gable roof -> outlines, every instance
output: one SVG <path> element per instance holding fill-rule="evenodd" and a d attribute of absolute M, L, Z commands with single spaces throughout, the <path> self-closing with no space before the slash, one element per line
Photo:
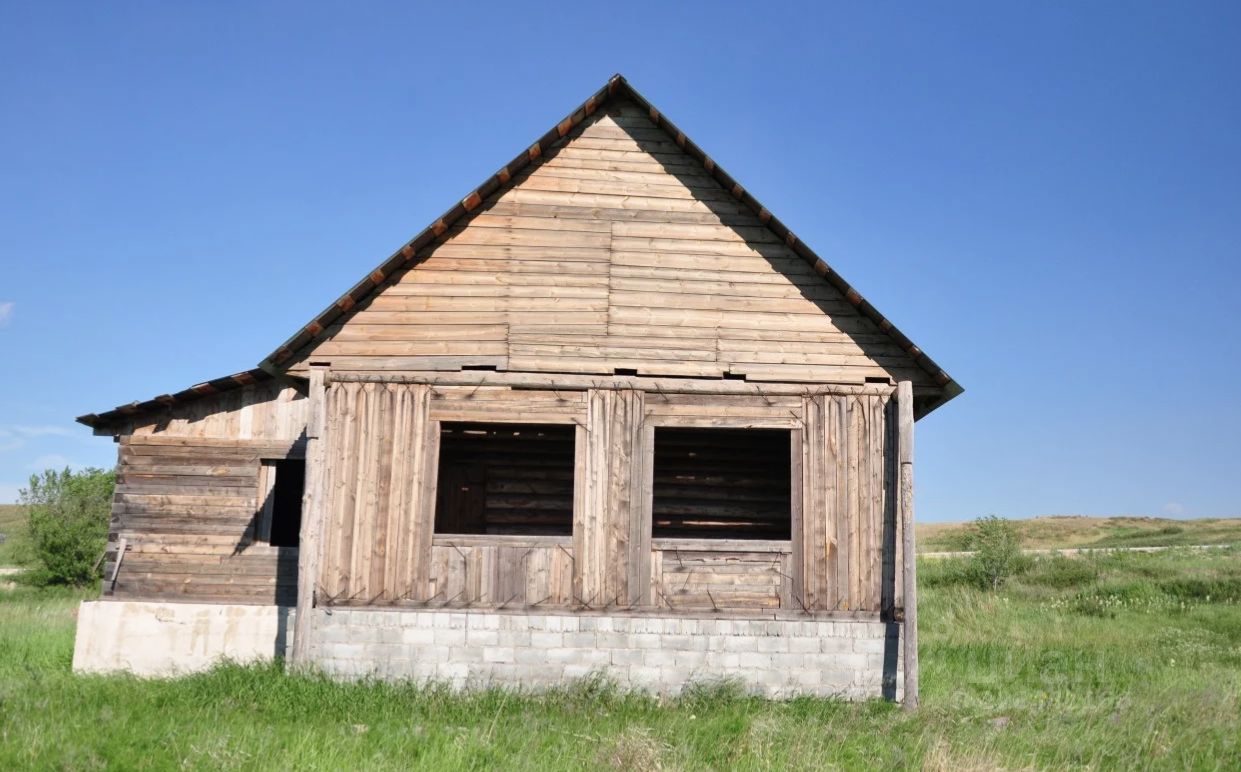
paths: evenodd
<path fill-rule="evenodd" d="M 328 327 L 368 298 L 395 273 L 417 263 L 421 252 L 442 240 L 452 226 L 468 219 L 488 198 L 510 188 L 522 170 L 535 163 L 610 99 L 629 99 L 641 107 L 652 122 L 726 190 L 756 215 L 760 222 L 811 266 L 813 270 L 897 344 L 941 389 L 939 396 L 918 405 L 919 418 L 964 391 L 953 379 L 739 183 L 635 89 L 618 73 L 562 120 L 369 273 L 353 287 L 272 352 L 255 369 L 198 384 L 181 392 L 78 417 L 77 422 L 97 427 L 152 410 L 193 401 L 280 376 L 310 346 L 325 337 Z"/>
<path fill-rule="evenodd" d="M 685 153 L 698 162 L 721 186 L 752 211 L 765 226 L 807 263 L 863 315 L 875 323 L 879 330 L 889 336 L 942 389 L 939 397 L 922 407 L 921 414 L 927 413 L 961 393 L 964 389 L 784 224 L 621 76 L 617 74 L 541 137 L 429 225 L 278 347 L 260 363 L 259 368 L 279 375 L 310 345 L 324 338 L 328 327 L 369 297 L 395 273 L 416 263 L 422 251 L 438 242 L 454 225 L 470 216 L 490 197 L 508 188 L 523 169 L 536 162 L 583 121 L 611 99 L 629 98 L 647 112 L 653 124 L 663 130 Z"/>

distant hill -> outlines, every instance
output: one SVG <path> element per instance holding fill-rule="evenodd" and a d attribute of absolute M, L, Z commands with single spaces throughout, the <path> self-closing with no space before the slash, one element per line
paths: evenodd
<path fill-rule="evenodd" d="M 1241 542 L 1241 518 L 1227 518 L 1183 520 L 1149 517 L 1114 517 L 1047 516 L 1014 521 L 1023 532 L 1025 548 L 1059 549 L 1063 548 L 1163 546 L 1220 544 Z M 919 523 L 916 532 L 918 552 L 965 550 L 969 523 Z"/>

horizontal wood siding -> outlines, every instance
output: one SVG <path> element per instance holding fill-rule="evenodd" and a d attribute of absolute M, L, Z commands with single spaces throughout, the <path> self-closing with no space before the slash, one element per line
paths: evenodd
<path fill-rule="evenodd" d="M 727 549 L 703 545 L 698 548 L 668 548 L 654 551 L 652 559 L 652 583 L 658 607 L 674 610 L 713 611 L 760 611 L 796 608 L 792 593 L 792 567 L 791 545 L 775 550 L 747 551 L 743 548 Z"/>
<path fill-rule="evenodd" d="M 416 265 L 389 278 L 379 290 L 335 324 L 292 370 L 301 371 L 309 360 L 330 361 L 335 370 L 457 371 L 463 367 L 490 367 L 509 371 L 610 374 L 620 367 L 647 375 L 720 377 L 725 373 L 742 374 L 752 381 L 863 383 L 866 378 L 907 378 L 932 387 L 929 377 L 882 331 L 674 143 L 632 102 L 617 99 L 589 118 L 466 222 L 449 229 L 439 242 L 418 255 Z"/>
<path fill-rule="evenodd" d="M 136 435 L 122 439 L 109 540 L 109 553 L 105 572 L 104 595 L 127 599 L 213 601 L 239 603 L 290 603 L 296 594 L 297 548 L 275 548 L 256 540 L 256 527 L 263 502 L 259 500 L 259 471 L 261 460 L 301 455 L 300 445 L 287 442 Z M 110 581 L 118 558 L 118 546 L 127 544 L 114 584 Z"/>
<path fill-rule="evenodd" d="M 303 387 L 276 381 L 248 386 L 180 404 L 171 405 L 163 411 L 148 411 L 126 425 L 110 429 L 114 434 L 143 436 L 147 435 L 238 439 L 245 440 L 293 440 L 302 435 L 306 425 L 306 408 L 308 403 Z"/>

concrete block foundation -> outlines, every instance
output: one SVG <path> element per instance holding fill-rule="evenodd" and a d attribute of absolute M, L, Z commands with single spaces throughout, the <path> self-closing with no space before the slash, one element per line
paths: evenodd
<path fill-rule="evenodd" d="M 750 619 L 634 614 L 337 608 L 314 610 L 312 659 L 327 674 L 346 679 L 375 678 L 449 684 L 458 689 L 498 686 L 541 689 L 596 675 L 628 688 L 673 695 L 692 683 L 735 681 L 751 692 L 777 698 L 805 694 L 855 699 L 876 698 L 900 699 L 899 625 L 868 619 Z M 207 668 L 224 657 L 239 661 L 270 659 L 285 652 L 292 627 L 290 609 L 262 606 L 99 601 L 82 603 L 74 661 L 75 671 L 127 670 L 144 675 L 169 675 Z"/>

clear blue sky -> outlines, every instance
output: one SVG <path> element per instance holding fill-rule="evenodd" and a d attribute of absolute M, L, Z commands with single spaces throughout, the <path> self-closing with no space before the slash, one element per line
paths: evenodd
<path fill-rule="evenodd" d="M 111 466 L 115 447 L 71 418 L 250 367 L 345 289 L 619 70 L 960 381 L 968 392 L 919 424 L 919 518 L 933 520 L 1060 513 L 1241 516 L 1241 26 L 1241 3 L 1100 3 L 861 4 L 590 3 L 488 8 L 475 3 L 9 3 L 0 10 L 0 501 L 12 501 L 31 471 L 53 464 Z"/>

